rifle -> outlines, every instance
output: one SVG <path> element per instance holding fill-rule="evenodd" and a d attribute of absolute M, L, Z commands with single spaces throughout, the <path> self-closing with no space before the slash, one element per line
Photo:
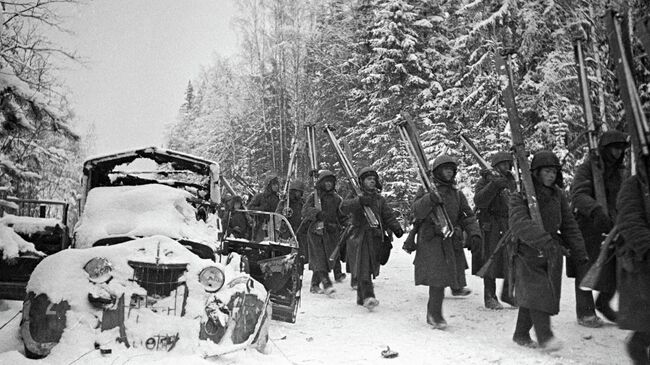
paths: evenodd
<path fill-rule="evenodd" d="M 482 169 L 490 171 L 493 175 L 497 176 L 501 174 L 495 171 L 493 167 L 489 165 L 487 161 L 482 157 L 478 151 L 478 149 L 470 138 L 464 133 L 460 133 L 459 138 L 461 142 L 467 149 Z"/>
<path fill-rule="evenodd" d="M 510 54 L 506 54 L 506 59 L 504 59 L 500 52 L 495 52 L 495 63 L 497 71 L 500 75 L 502 95 L 507 112 L 511 131 L 512 148 L 514 149 L 515 159 L 517 163 L 517 168 L 515 172 L 519 175 L 525 193 L 531 219 L 537 224 L 544 226 L 539 208 L 528 161 L 526 155 L 524 142 L 521 129 L 521 121 L 519 117 L 516 105 L 512 78 L 512 71 L 510 65 Z"/>
<path fill-rule="evenodd" d="M 282 214 L 288 218 L 292 216 L 293 212 L 290 206 L 289 189 L 291 176 L 294 172 L 297 163 L 296 157 L 298 149 L 298 144 L 294 137 L 294 139 L 292 142 L 292 148 L 290 153 L 290 157 L 286 175 L 285 182 L 282 192 L 284 199 L 280 200 L 276 209 L 276 211 Z"/>
<path fill-rule="evenodd" d="M 488 259 L 483 265 L 476 275 L 480 277 L 484 276 L 493 263 L 497 254 L 505 247 L 512 238 L 512 234 L 511 230 L 507 230 L 503 235 L 496 245 L 494 250 Z"/>
<path fill-rule="evenodd" d="M 330 140 L 336 151 L 339 162 L 348 178 L 353 189 L 357 196 L 362 196 L 363 193 L 359 184 L 358 178 L 356 173 L 353 169 L 352 165 L 336 137 L 334 136 L 332 127 L 326 124 L 325 130 Z M 379 221 L 375 214 L 369 206 L 363 206 L 363 211 L 367 221 L 371 227 L 376 228 L 380 226 Z"/>
<path fill-rule="evenodd" d="M 613 244 L 618 236 L 618 227 L 614 225 L 614 228 L 608 233 L 606 238 L 602 244 L 598 257 L 594 264 L 589 269 L 580 283 L 580 289 L 585 290 L 597 290 L 596 286 L 598 282 L 604 265 L 609 256 L 610 248 Z"/>
<path fill-rule="evenodd" d="M 418 176 L 427 192 L 435 195 L 439 201 L 443 201 L 436 186 L 429 180 L 428 173 L 429 168 L 425 153 L 420 142 L 419 137 L 411 116 L 406 112 L 402 112 L 402 121 L 397 126 L 401 137 L 413 162 L 417 168 Z M 443 205 L 437 205 L 434 208 L 434 215 L 436 218 L 436 222 L 440 225 L 442 234 L 446 238 L 451 237 L 454 233 L 454 228 L 447 212 Z"/>
<path fill-rule="evenodd" d="M 605 20 L 611 56 L 614 60 L 616 65 L 616 74 L 619 85 L 620 92 L 623 102 L 628 129 L 632 138 L 633 147 L 645 158 L 650 157 L 650 150 L 648 145 L 648 141 L 650 134 L 650 127 L 643 111 L 641 102 L 638 95 L 630 64 L 631 56 L 631 52 L 628 38 L 624 43 L 620 20 L 614 11 L 611 10 L 606 13 Z M 647 48 L 646 52 L 650 52 Z"/>
<path fill-rule="evenodd" d="M 233 197 L 237 195 L 229 182 L 222 174 L 220 177 L 220 180 L 223 186 L 225 187 L 229 194 L 231 194 Z"/>
<path fill-rule="evenodd" d="M 233 173 L 232 178 L 237 182 L 242 186 L 243 186 L 249 195 L 254 196 L 256 195 L 256 192 L 254 188 L 239 175 L 235 173 Z"/>
<path fill-rule="evenodd" d="M 576 39 L 574 46 L 574 53 L 578 70 L 578 76 L 580 87 L 580 91 L 584 114 L 584 119 L 587 126 L 587 134 L 594 191 L 595 198 L 597 202 L 602 208 L 607 215 L 608 213 L 608 208 L 604 182 L 603 177 L 602 165 L 598 146 L 596 125 L 593 118 L 592 105 L 590 100 L 588 80 L 584 60 L 584 56 L 582 44 L 582 39 Z"/>
<path fill-rule="evenodd" d="M 335 248 L 329 257 L 330 264 L 334 264 L 338 259 L 340 255 L 340 251 L 346 241 L 352 230 L 353 226 L 350 224 L 346 226 L 346 227 L 339 238 L 339 239 Z"/>

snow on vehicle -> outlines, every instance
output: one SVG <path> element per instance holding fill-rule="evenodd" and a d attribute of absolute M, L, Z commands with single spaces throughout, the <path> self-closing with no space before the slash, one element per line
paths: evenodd
<path fill-rule="evenodd" d="M 2 200 L 13 204 L 6 209 L 14 214 L 0 214 L 0 277 L 0 299 L 23 300 L 26 294 L 25 287 L 33 270 L 40 261 L 47 255 L 53 254 L 69 246 L 70 240 L 67 222 L 68 204 L 60 201 L 21 199 L 13 197 L 7 197 Z"/>
<path fill-rule="evenodd" d="M 269 294 L 261 284 L 244 271 L 241 258 L 235 254 L 226 257 L 217 254 L 220 221 L 214 213 L 220 196 L 217 163 L 176 152 L 152 147 L 89 159 L 84 165 L 82 212 L 74 231 L 72 247 L 45 258 L 35 269 L 27 285 L 27 296 L 24 302 L 21 329 L 26 355 L 31 357 L 60 356 L 70 351 L 70 345 L 92 349 L 95 344 L 110 346 L 119 342 L 118 350 L 124 347 L 163 351 L 202 351 L 208 355 L 228 352 L 254 345 L 260 350 L 264 349 L 268 335 L 268 323 L 272 313 Z M 132 168 L 143 160 L 156 163 L 155 169 L 137 170 Z"/>
<path fill-rule="evenodd" d="M 295 323 L 300 302 L 303 270 L 303 264 L 298 253 L 299 244 L 288 220 L 282 214 L 258 211 L 238 210 L 234 212 L 245 213 L 253 224 L 245 236 L 229 234 L 227 230 L 223 238 L 221 252 L 228 253 L 237 253 L 243 256 L 244 265 L 253 278 L 263 283 L 266 288 L 270 293 L 273 306 L 273 319 L 291 323 Z M 226 216 L 224 226 L 228 226 L 229 216 Z"/>

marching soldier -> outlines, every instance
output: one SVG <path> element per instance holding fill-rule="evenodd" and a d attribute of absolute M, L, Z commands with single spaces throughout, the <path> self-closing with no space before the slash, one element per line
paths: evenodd
<path fill-rule="evenodd" d="M 346 219 L 339 208 L 342 199 L 336 192 L 336 177 L 330 170 L 323 170 L 319 173 L 316 185 L 317 194 L 311 193 L 307 198 L 302 210 L 303 219 L 308 226 L 307 233 L 307 239 L 309 247 L 309 268 L 313 271 L 312 282 L 310 292 L 319 294 L 324 293 L 329 295 L 335 292 L 328 273 L 333 269 L 335 274 L 335 278 L 341 280 L 341 269 L 340 260 L 332 268 L 329 262 L 329 257 L 334 250 Z M 316 194 L 320 202 L 320 210 L 316 205 Z M 319 288 L 322 283 L 323 289 Z"/>
<path fill-rule="evenodd" d="M 647 170 L 647 163 L 640 163 L 643 167 L 639 169 L 639 175 L 632 176 L 623 182 L 617 202 L 618 213 L 616 223 L 624 242 L 617 248 L 618 272 L 619 309 L 617 319 L 617 323 L 621 329 L 634 331 L 628 339 L 626 346 L 628 353 L 636 365 L 650 365 L 649 351 L 650 347 L 650 212 L 650 203 Z"/>
<path fill-rule="evenodd" d="M 563 191 L 557 186 L 561 181 L 560 163 L 558 158 L 552 151 L 539 151 L 532 157 L 531 172 L 534 183 L 537 201 L 543 222 L 543 227 L 532 221 L 524 194 L 512 194 L 510 198 L 509 226 L 515 240 L 514 255 L 514 282 L 516 303 L 519 309 L 513 341 L 522 346 L 535 347 L 529 332 L 534 328 L 539 345 L 546 352 L 558 351 L 563 345 L 553 334 L 550 324 L 550 316 L 558 313 L 560 300 L 563 254 L 566 250 L 560 242 L 568 245 L 571 257 L 580 265 L 586 266 L 588 260 L 582 236 Z"/>
<path fill-rule="evenodd" d="M 472 274 L 476 274 L 492 254 L 502 237 L 508 230 L 508 194 L 516 189 L 515 179 L 511 171 L 513 162 L 512 153 L 501 151 L 493 155 L 491 159 L 491 165 L 498 175 L 488 171 L 482 172 L 482 176 L 475 186 L 474 204 L 478 209 L 478 218 L 484 239 L 480 247 L 472 247 Z M 483 278 L 484 286 L 484 304 L 486 308 L 496 310 L 503 309 L 496 296 L 496 278 L 503 278 L 504 282 L 501 294 L 501 299 L 508 304 L 514 305 L 513 299 L 509 297 L 507 250 L 503 250 L 495 255 L 495 259 Z"/>
<path fill-rule="evenodd" d="M 428 324 L 437 329 L 445 329 L 447 325 L 442 313 L 442 307 L 445 287 L 450 286 L 454 295 L 468 295 L 471 291 L 465 288 L 466 282 L 464 272 L 467 266 L 463 250 L 463 232 L 467 234 L 468 239 L 472 245 L 480 245 L 481 237 L 479 226 L 465 196 L 455 185 L 455 177 L 458 165 L 457 160 L 449 156 L 443 155 L 434 160 L 432 167 L 433 182 L 437 186 L 442 202 L 432 193 L 427 193 L 415 201 L 413 209 L 416 223 L 419 228 L 417 239 L 415 261 L 415 284 L 429 286 L 429 296 L 426 319 Z M 435 206 L 443 204 L 454 227 L 454 235 L 450 238 L 444 238 L 438 225 L 434 220 L 433 213 Z"/>
<path fill-rule="evenodd" d="M 388 205 L 385 199 L 379 194 L 382 188 L 377 172 L 369 166 L 360 170 L 358 178 L 364 195 L 343 200 L 341 207 L 343 214 L 351 215 L 352 230 L 347 243 L 346 262 L 351 265 L 352 276 L 358 280 L 357 293 L 357 303 L 372 311 L 379 303 L 375 296 L 372 280 L 378 276 L 382 255 L 386 255 L 386 231 L 390 230 L 399 238 L 404 234 L 403 230 L 395 217 L 394 212 Z M 365 216 L 363 207 L 370 207 L 380 223 L 380 227 L 374 228 L 370 226 Z"/>
<path fill-rule="evenodd" d="M 625 176 L 625 167 L 623 163 L 626 148 L 628 147 L 627 134 L 616 130 L 604 132 L 599 143 L 599 156 L 592 156 L 577 169 L 571 189 L 571 201 L 576 215 L 576 219 L 581 229 L 591 266 L 599 255 L 600 247 L 605 235 L 613 228 L 613 223 L 617 216 L 616 199 Z M 599 294 L 595 302 L 591 291 L 580 290 L 579 284 L 583 278 L 577 276 L 577 269 L 575 261 L 571 258 L 567 259 L 567 277 L 575 277 L 576 311 L 578 323 L 583 326 L 593 328 L 602 326 L 602 320 L 595 314 L 596 309 L 612 322 L 616 322 L 616 313 L 612 309 L 609 303 L 616 292 L 616 262 L 613 251 L 601 273 L 597 286 Z M 595 197 L 595 191 L 593 178 L 592 163 L 595 158 L 599 160 L 596 165 L 602 167 L 598 173 L 602 174 L 606 197 L 606 207 L 601 207 Z"/>

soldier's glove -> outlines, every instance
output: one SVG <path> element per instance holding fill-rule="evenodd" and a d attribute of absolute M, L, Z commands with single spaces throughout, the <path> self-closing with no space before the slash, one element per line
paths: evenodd
<path fill-rule="evenodd" d="M 359 197 L 359 203 L 363 206 L 370 206 L 372 203 L 373 199 L 371 196 L 365 195 L 363 195 Z"/>
<path fill-rule="evenodd" d="M 410 254 L 416 250 L 417 246 L 415 240 L 415 234 L 411 233 L 410 233 L 404 242 L 402 249 L 409 254 Z"/>
<path fill-rule="evenodd" d="M 509 188 L 510 184 L 509 180 L 507 178 L 503 177 L 499 177 L 494 180 L 493 181 L 494 185 L 499 189 L 502 189 Z"/>
<path fill-rule="evenodd" d="M 592 214 L 592 218 L 595 227 L 604 232 L 609 232 L 613 227 L 612 221 L 610 217 L 609 217 L 600 206 L 593 210 Z"/>
<path fill-rule="evenodd" d="M 403 236 L 404 232 L 402 228 L 400 226 L 398 229 L 393 232 L 397 238 L 399 238 Z"/>
<path fill-rule="evenodd" d="M 441 205 L 442 203 L 442 202 L 439 198 L 437 194 L 431 193 L 429 193 L 429 198 L 433 205 Z"/>
<path fill-rule="evenodd" d="M 478 253 L 481 251 L 481 247 L 483 242 L 481 237 L 479 236 L 472 236 L 470 240 L 470 251 L 473 253 Z"/>

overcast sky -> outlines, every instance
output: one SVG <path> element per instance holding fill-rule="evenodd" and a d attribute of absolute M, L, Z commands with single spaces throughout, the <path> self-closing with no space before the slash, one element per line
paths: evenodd
<path fill-rule="evenodd" d="M 95 0 L 72 9 L 66 18 L 64 26 L 73 31 L 74 35 L 53 35 L 55 41 L 76 52 L 87 61 L 85 66 L 66 66 L 59 76 L 71 92 L 70 99 L 76 115 L 77 131 L 84 133 L 90 123 L 95 124 L 96 144 L 93 154 L 97 154 L 147 145 L 162 145 L 165 126 L 174 121 L 182 102 L 187 82 L 198 74 L 201 65 L 209 64 L 214 54 L 231 55 L 236 52 L 237 40 L 230 22 L 236 11 L 235 0 Z"/>

